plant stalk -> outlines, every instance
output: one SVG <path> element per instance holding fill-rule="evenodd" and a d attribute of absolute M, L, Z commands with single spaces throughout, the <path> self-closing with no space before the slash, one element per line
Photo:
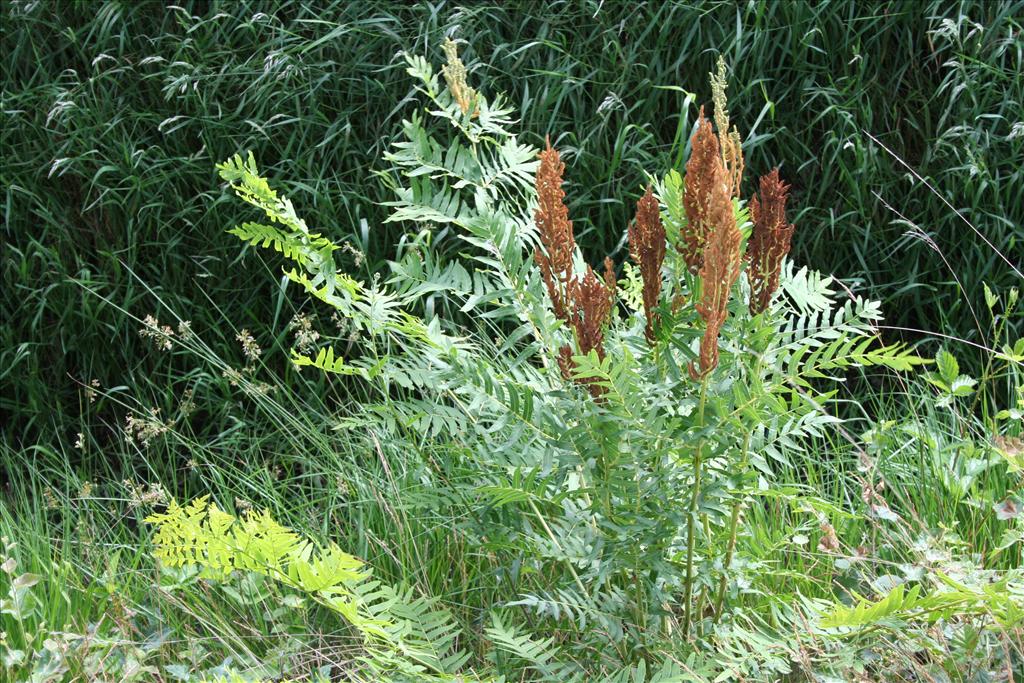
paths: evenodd
<path fill-rule="evenodd" d="M 715 611 L 714 621 L 717 623 L 721 615 L 727 584 L 727 573 L 730 567 L 734 554 L 736 543 L 738 522 L 741 505 L 741 500 L 738 500 L 733 503 L 731 514 L 729 533 L 729 540 L 722 573 L 719 580 L 718 592 L 715 604 L 714 613 Z"/>
<path fill-rule="evenodd" d="M 697 448 L 694 460 L 695 478 L 690 501 L 687 525 L 687 546 L 686 573 L 684 595 L 684 612 L 683 635 L 684 639 L 688 637 L 692 618 L 693 566 L 694 531 L 697 503 L 701 487 L 703 458 L 703 436 L 698 442 Z M 704 426 L 704 416 L 707 388 L 707 378 L 704 378 L 701 385 L 700 399 L 698 413 L 698 424 L 702 430 Z"/>

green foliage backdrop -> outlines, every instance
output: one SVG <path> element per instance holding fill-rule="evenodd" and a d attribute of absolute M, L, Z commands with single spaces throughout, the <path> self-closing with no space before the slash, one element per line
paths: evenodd
<path fill-rule="evenodd" d="M 3 2 L 2 146 L 3 225 L 1 366 L 3 429 L 15 443 L 27 444 L 70 433 L 84 380 L 114 386 L 138 379 L 147 345 L 119 308 L 139 318 L 158 309 L 155 296 L 199 329 L 233 343 L 220 315 L 241 327 L 262 319 L 281 331 L 289 315 L 272 279 L 238 275 L 260 258 L 251 252 L 238 258 L 224 194 L 212 191 L 214 161 L 251 148 L 271 175 L 291 180 L 287 190 L 311 198 L 304 209 L 311 225 L 337 241 L 349 239 L 368 255 L 361 274 L 375 272 L 402 235 L 383 223 L 386 192 L 371 172 L 399 118 L 408 88 L 399 51 L 432 52 L 447 33 L 467 41 L 463 54 L 475 82 L 497 82 L 520 112 L 531 145 L 551 134 L 565 154 L 577 236 L 589 256 L 626 254 L 619 241 L 646 169 L 665 168 L 683 156 L 697 107 L 710 99 L 704 83 L 718 53 L 726 55 L 748 161 L 758 169 L 778 160 L 800 208 L 794 260 L 851 278 L 848 283 L 882 299 L 890 325 L 937 330 L 983 342 L 970 308 L 980 308 L 982 281 L 1001 291 L 1018 276 L 971 228 L 880 146 L 903 158 L 1011 261 L 1020 254 L 1024 213 L 1023 2 L 593 2 L 510 3 L 182 2 L 180 9 L 153 2 L 32 2 Z"/>

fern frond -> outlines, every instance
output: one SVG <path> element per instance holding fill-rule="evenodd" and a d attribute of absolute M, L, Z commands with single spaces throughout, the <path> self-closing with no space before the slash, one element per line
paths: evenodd
<path fill-rule="evenodd" d="M 553 637 L 539 640 L 528 635 L 519 633 L 515 627 L 503 623 L 498 614 L 491 612 L 492 624 L 485 629 L 485 635 L 497 650 L 518 660 L 528 668 L 548 679 L 558 676 L 563 680 L 573 678 L 581 672 L 575 664 L 558 664 L 557 659 L 558 651 Z"/>
<path fill-rule="evenodd" d="M 402 592 L 373 580 L 364 562 L 333 544 L 321 549 L 289 529 L 280 525 L 266 512 L 251 512 L 240 519 L 222 511 L 204 496 L 183 507 L 172 500 L 164 512 L 151 515 L 144 520 L 156 526 L 154 554 L 168 566 L 198 565 L 207 576 L 220 579 L 237 570 L 261 574 L 311 596 L 346 619 L 364 637 L 368 663 L 378 670 L 392 668 L 420 675 L 423 681 L 443 680 L 432 675 L 452 673 L 466 661 L 467 655 L 455 649 L 459 631 L 446 611 L 438 609 L 434 602 L 414 597 L 409 590 Z"/>

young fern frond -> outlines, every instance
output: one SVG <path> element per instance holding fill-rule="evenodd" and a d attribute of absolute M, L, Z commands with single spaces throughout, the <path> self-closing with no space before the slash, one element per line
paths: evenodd
<path fill-rule="evenodd" d="M 297 367 L 312 366 L 329 373 L 345 375 L 365 375 L 366 371 L 364 368 L 356 367 L 347 364 L 341 355 L 336 355 L 332 347 L 320 348 L 315 358 L 292 351 L 291 362 Z"/>
<path fill-rule="evenodd" d="M 1004 628 L 1013 628 L 1024 622 L 1024 607 L 1020 602 L 1019 588 L 1015 592 L 1012 586 L 1019 578 L 1011 573 L 981 587 L 965 585 L 941 573 L 937 574 L 938 584 L 932 593 L 926 594 L 921 583 L 911 586 L 901 583 L 892 588 L 886 595 L 873 602 L 855 594 L 856 602 L 851 606 L 836 604 L 831 612 L 824 614 L 819 621 L 820 627 L 828 629 L 843 629 L 847 632 L 875 628 L 905 628 L 907 624 L 916 621 L 931 624 L 952 618 L 964 618 L 969 615 L 993 618 Z"/>
<path fill-rule="evenodd" d="M 410 591 L 400 591 L 371 579 L 371 573 L 364 562 L 332 544 L 321 548 L 275 521 L 267 512 L 250 512 L 241 519 L 225 513 L 203 496 L 182 507 L 172 500 L 164 512 L 150 515 L 145 521 L 156 526 L 154 555 L 169 567 L 198 566 L 206 576 L 222 580 L 235 571 L 253 572 L 270 578 L 294 590 L 302 592 L 343 617 L 364 639 L 366 664 L 377 671 L 417 674 L 423 682 L 446 680 L 445 674 L 454 672 L 465 663 L 467 656 L 456 648 L 458 629 L 450 616 L 430 601 L 414 597 Z"/>
<path fill-rule="evenodd" d="M 252 245 L 257 245 L 263 248 L 271 248 L 304 267 L 308 267 L 311 263 L 308 256 L 308 246 L 318 253 L 323 249 L 328 249 L 332 250 L 336 248 L 327 240 L 315 234 L 308 234 L 309 241 L 299 242 L 292 236 L 286 235 L 279 229 L 271 225 L 249 222 L 245 222 L 227 231 Z"/>
<path fill-rule="evenodd" d="M 332 254 L 338 247 L 329 240 L 315 233 L 311 233 L 305 222 L 296 213 L 293 205 L 289 200 L 278 195 L 260 174 L 251 151 L 244 161 L 239 154 L 217 166 L 220 174 L 243 201 L 263 211 L 270 220 L 286 229 L 269 225 L 249 222 L 233 227 L 229 232 L 250 243 L 272 248 L 294 262 L 299 268 L 284 271 L 289 279 L 303 286 L 306 290 L 347 314 L 354 302 L 363 296 L 363 288 L 361 284 L 336 269 Z"/>
<path fill-rule="evenodd" d="M 515 627 L 505 624 L 496 613 L 491 613 L 492 622 L 485 632 L 490 642 L 503 654 L 521 661 L 519 666 L 533 672 L 534 677 L 538 676 L 545 681 L 572 681 L 579 680 L 583 672 L 576 664 L 558 664 L 558 651 L 554 637 L 538 640 L 528 635 L 520 634 Z M 518 668 L 509 665 L 508 669 Z"/>

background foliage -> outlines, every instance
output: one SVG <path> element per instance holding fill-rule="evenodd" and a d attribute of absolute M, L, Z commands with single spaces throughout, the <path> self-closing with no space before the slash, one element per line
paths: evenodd
<path fill-rule="evenodd" d="M 734 118 L 746 132 L 746 155 L 756 168 L 781 161 L 783 177 L 795 186 L 796 261 L 845 276 L 848 284 L 883 300 L 889 325 L 936 330 L 983 342 L 981 281 L 998 290 L 1017 276 L 970 228 L 880 146 L 887 146 L 926 179 L 1005 255 L 1019 254 L 1024 211 L 1023 2 L 634 3 L 574 1 L 524 5 L 266 2 L 189 2 L 176 9 L 150 2 L 4 2 L 2 107 L 4 218 L 2 364 L 4 432 L 18 444 L 38 443 L 69 434 L 81 391 L 75 380 L 113 386 L 144 377 L 139 361 L 146 347 L 118 309 L 140 317 L 156 310 L 156 295 L 201 330 L 223 330 L 222 313 L 239 327 L 270 319 L 278 331 L 288 315 L 271 279 L 234 277 L 257 257 L 237 254 L 226 227 L 225 196 L 211 189 L 213 162 L 251 148 L 271 174 L 288 162 L 287 183 L 313 198 L 306 220 L 335 239 L 350 238 L 367 256 L 360 270 L 375 273 L 402 233 L 383 224 L 385 191 L 370 171 L 397 127 L 400 103 L 408 91 L 398 51 L 434 47 L 450 31 L 469 41 L 463 55 L 475 80 L 499 82 L 523 117 L 522 129 L 534 145 L 550 132 L 566 155 L 576 233 L 589 256 L 626 253 L 619 240 L 631 212 L 624 199 L 643 181 L 643 169 L 664 168 L 682 157 L 704 80 L 720 51 L 732 68 Z M 963 348 L 965 363 L 980 365 L 977 352 Z"/>

